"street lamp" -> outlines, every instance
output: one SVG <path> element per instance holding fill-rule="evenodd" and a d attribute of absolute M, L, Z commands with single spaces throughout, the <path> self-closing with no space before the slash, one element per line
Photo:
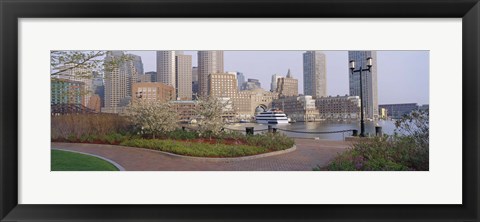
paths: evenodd
<path fill-rule="evenodd" d="M 366 59 L 367 69 L 363 69 L 360 65 L 359 69 L 355 70 L 356 64 L 355 65 L 355 60 L 350 60 L 349 65 L 349 67 L 351 71 L 351 75 L 353 75 L 355 73 L 359 73 L 360 77 L 360 89 L 361 109 L 361 130 L 360 137 L 365 137 L 365 131 L 364 112 L 364 102 L 363 95 L 362 76 L 362 72 L 369 71 L 367 72 L 371 72 L 371 68 L 373 65 L 372 57 L 369 57 Z"/>

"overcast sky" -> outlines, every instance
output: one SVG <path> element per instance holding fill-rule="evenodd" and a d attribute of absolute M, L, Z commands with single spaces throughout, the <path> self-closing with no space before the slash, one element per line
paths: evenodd
<path fill-rule="evenodd" d="M 400 103 L 408 103 L 429 104 L 429 51 L 377 51 L 377 62 L 378 94 L 379 104 Z M 303 59 L 302 54 L 305 51 L 224 51 L 224 63 L 225 71 L 238 71 L 244 74 L 246 79 L 251 78 L 259 79 L 262 87 L 266 90 L 270 90 L 271 75 L 278 74 L 285 76 L 290 67 L 292 76 L 299 80 L 299 92 L 303 94 Z M 322 51 L 326 54 L 327 66 L 327 86 L 328 94 L 333 96 L 348 94 L 348 77 L 349 73 L 348 66 L 348 51 Z M 130 51 L 128 52 L 142 57 L 145 72 L 150 71 L 156 71 L 156 55 L 155 51 Z M 185 51 L 185 54 L 192 55 L 192 62 L 193 66 L 197 66 L 197 51 Z"/>

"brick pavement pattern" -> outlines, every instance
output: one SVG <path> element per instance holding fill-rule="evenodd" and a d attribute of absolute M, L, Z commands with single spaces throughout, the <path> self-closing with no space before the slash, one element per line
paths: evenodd
<path fill-rule="evenodd" d="M 305 139 L 295 139 L 297 150 L 283 154 L 255 159 L 229 162 L 214 162 L 195 160 L 168 155 L 160 152 L 139 148 L 110 145 L 89 144 L 67 143 L 52 143 L 52 148 L 76 151 L 98 155 L 110 159 L 124 167 L 128 171 L 310 171 L 317 166 L 325 166 L 339 153 L 349 147 L 350 143 L 343 141 L 336 141 Z"/>

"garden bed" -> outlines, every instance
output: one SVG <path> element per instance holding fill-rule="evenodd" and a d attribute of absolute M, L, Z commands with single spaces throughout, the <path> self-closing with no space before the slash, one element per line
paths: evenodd
<path fill-rule="evenodd" d="M 163 135 L 160 139 L 144 138 L 138 135 L 118 134 L 117 133 L 100 136 L 83 135 L 79 137 L 72 135 L 65 138 L 52 138 L 52 142 L 86 143 L 93 144 L 100 144 L 119 145 L 157 150 L 185 156 L 200 157 L 225 158 L 249 156 L 283 150 L 291 148 L 294 144 L 294 140 L 285 136 L 286 135 L 268 133 L 251 136 L 247 136 L 239 134 L 226 133 L 222 133 L 215 136 L 205 135 L 202 137 L 193 132 L 177 131 Z"/>

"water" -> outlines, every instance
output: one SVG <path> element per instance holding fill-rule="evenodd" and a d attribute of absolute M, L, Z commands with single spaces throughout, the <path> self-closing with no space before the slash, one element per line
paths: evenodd
<path fill-rule="evenodd" d="M 273 125 L 273 127 L 281 129 L 305 132 L 307 133 L 288 132 L 277 130 L 291 137 L 308 138 L 313 138 L 317 137 L 320 139 L 339 140 L 343 140 L 345 136 L 351 136 L 352 132 L 324 134 L 315 134 L 315 132 L 326 132 L 357 129 L 360 134 L 360 121 L 354 121 L 348 122 L 342 121 L 324 121 L 320 122 L 298 122 L 289 124 Z M 384 134 L 388 134 L 390 135 L 394 133 L 395 127 L 394 121 L 386 120 L 381 120 L 377 121 L 365 121 L 365 128 L 366 134 L 375 135 L 375 126 L 381 126 Z M 268 124 L 248 123 L 235 123 L 224 126 L 228 129 L 232 129 L 245 132 L 245 127 L 254 127 L 254 131 L 268 129 Z"/>

